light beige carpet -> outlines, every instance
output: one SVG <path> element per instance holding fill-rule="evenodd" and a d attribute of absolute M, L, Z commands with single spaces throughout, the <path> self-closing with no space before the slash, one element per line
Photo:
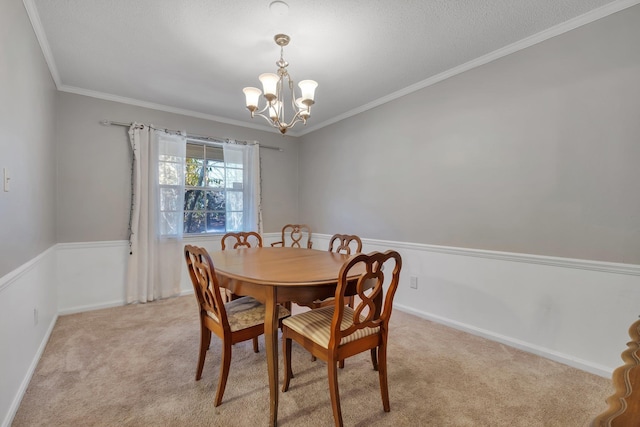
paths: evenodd
<path fill-rule="evenodd" d="M 186 296 L 142 305 L 133 305 L 60 317 L 14 420 L 14 426 L 267 426 L 269 417 L 269 398 L 264 341 L 260 339 L 260 354 L 253 353 L 251 342 L 234 345 L 230 373 L 223 402 L 217 409 L 213 405 L 220 355 L 220 341 L 213 339 L 201 381 L 194 380 L 199 341 L 197 310 L 194 296 Z M 371 367 L 368 352 L 346 360 L 346 368 L 339 372 L 340 393 L 345 426 L 585 426 L 606 407 L 605 400 L 613 391 L 612 381 L 395 310 L 393 314 L 388 355 L 391 412 L 383 413 L 377 374 Z M 326 365 L 320 361 L 312 362 L 310 356 L 294 343 L 293 358 L 294 375 L 289 391 L 280 395 L 278 426 L 332 426 L 333 421 L 327 382 Z"/>

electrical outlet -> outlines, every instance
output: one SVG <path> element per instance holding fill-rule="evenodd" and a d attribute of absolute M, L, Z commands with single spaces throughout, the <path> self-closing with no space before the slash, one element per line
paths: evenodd
<path fill-rule="evenodd" d="M 418 277 L 416 276 L 411 276 L 410 279 L 410 288 L 415 289 L 417 289 L 418 285 Z"/>
<path fill-rule="evenodd" d="M 37 308 L 34 308 L 33 311 L 33 316 L 34 326 L 37 326 L 39 321 L 39 312 Z"/>

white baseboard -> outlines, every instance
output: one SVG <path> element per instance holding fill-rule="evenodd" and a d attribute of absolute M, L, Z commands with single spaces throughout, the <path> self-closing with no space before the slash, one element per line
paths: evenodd
<path fill-rule="evenodd" d="M 11 424 L 20 405 L 22 399 L 25 393 L 41 357 L 47 344 L 58 317 L 57 314 L 50 323 L 37 351 L 33 357 L 28 369 L 20 386 L 16 393 L 15 397 L 3 422 L 1 427 L 9 427 Z"/>
<path fill-rule="evenodd" d="M 102 309 L 115 307 L 127 305 L 124 299 L 97 304 L 92 304 L 75 306 L 59 310 L 58 314 L 61 316 L 66 315 L 84 312 Z"/>

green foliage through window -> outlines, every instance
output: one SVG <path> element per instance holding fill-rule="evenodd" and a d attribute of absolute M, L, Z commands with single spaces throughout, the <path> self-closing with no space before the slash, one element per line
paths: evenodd
<path fill-rule="evenodd" d="M 222 147 L 201 143 L 187 142 L 187 150 L 185 184 L 184 215 L 184 234 L 214 233 L 224 233 L 228 231 L 238 231 L 242 224 L 243 178 L 242 165 L 226 165 L 224 161 L 224 155 Z"/>

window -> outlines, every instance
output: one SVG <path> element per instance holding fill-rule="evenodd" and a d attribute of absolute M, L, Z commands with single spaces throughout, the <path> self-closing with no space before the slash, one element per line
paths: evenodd
<path fill-rule="evenodd" d="M 186 157 L 184 211 L 184 234 L 218 233 L 222 234 L 231 231 L 239 231 L 243 230 L 244 190 L 244 179 L 245 173 L 242 160 L 236 162 L 229 159 L 225 162 L 224 151 L 221 146 L 189 140 L 186 145 Z"/>
<path fill-rule="evenodd" d="M 159 184 L 156 191 L 158 204 L 157 229 L 158 234 L 165 237 L 186 235 L 221 234 L 232 231 L 261 231 L 261 213 L 260 168 L 259 147 L 257 143 L 238 142 L 212 143 L 183 138 L 174 144 L 169 143 L 178 137 L 171 135 L 159 139 L 157 156 L 152 154 L 157 159 L 158 175 L 151 181 Z"/>

